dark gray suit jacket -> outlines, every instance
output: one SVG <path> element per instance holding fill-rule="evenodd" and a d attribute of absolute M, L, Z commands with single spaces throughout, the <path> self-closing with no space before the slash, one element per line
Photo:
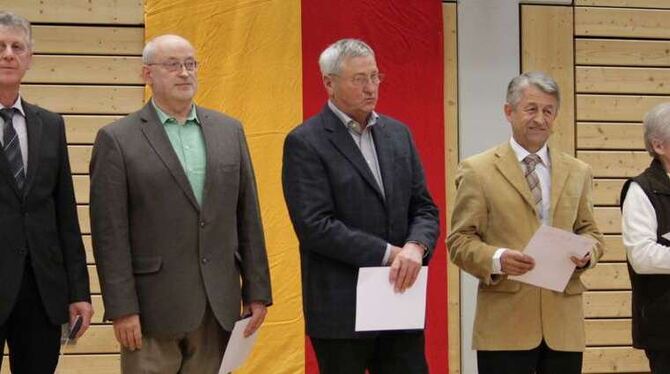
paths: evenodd
<path fill-rule="evenodd" d="M 19 191 L 4 154 L 0 148 L 0 226 L 0 326 L 6 321 L 15 303 L 21 285 L 27 254 L 30 260 L 43 303 L 52 324 L 60 324 L 69 320 L 68 305 L 73 302 L 90 300 L 88 274 L 77 214 L 66 141 L 64 123 L 61 116 L 23 101 L 22 105 L 25 112 L 28 137 L 28 165 L 24 190 Z"/>
<path fill-rule="evenodd" d="M 283 170 L 284 193 L 293 225 L 300 243 L 303 289 L 303 300 L 307 332 L 310 336 L 318 338 L 348 338 L 368 335 L 354 333 L 357 273 L 359 267 L 381 266 L 387 243 L 402 247 L 407 241 L 417 241 L 429 248 L 427 262 L 439 234 L 439 220 L 438 211 L 426 187 L 423 170 L 410 133 L 405 125 L 389 117 L 381 116 L 372 131 L 381 171 L 385 194 L 384 198 L 362 155 L 345 126 L 326 105 L 322 111 L 289 133 L 284 143 Z"/>
<path fill-rule="evenodd" d="M 196 107 L 206 146 L 206 176 L 202 206 L 198 205 L 189 182 L 165 131 L 150 101 L 143 109 L 101 129 L 97 135 L 91 162 L 91 215 L 93 242 L 105 307 L 105 319 L 112 320 L 125 315 L 140 313 L 143 332 L 155 336 L 171 336 L 196 329 L 200 323 L 207 304 L 223 328 L 230 331 L 240 314 L 241 302 L 261 301 L 268 305 L 271 301 L 270 279 L 254 175 L 243 131 L 239 122 L 218 112 Z"/>

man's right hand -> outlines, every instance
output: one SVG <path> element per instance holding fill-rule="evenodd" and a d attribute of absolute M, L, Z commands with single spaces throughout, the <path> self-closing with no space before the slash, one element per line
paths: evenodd
<path fill-rule="evenodd" d="M 140 319 L 138 314 L 134 314 L 116 318 L 113 323 L 114 330 L 117 341 L 124 347 L 132 351 L 142 348 L 142 337 Z"/>
<path fill-rule="evenodd" d="M 516 250 L 507 249 L 503 253 L 500 259 L 502 272 L 505 274 L 518 276 L 524 274 L 529 271 L 533 269 L 535 264 L 533 258 Z"/>

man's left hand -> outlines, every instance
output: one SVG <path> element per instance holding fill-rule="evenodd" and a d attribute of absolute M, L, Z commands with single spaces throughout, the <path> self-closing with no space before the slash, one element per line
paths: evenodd
<path fill-rule="evenodd" d="M 83 335 L 86 331 L 89 328 L 94 311 L 91 304 L 88 302 L 83 301 L 81 302 L 74 302 L 69 305 L 69 320 L 71 327 L 74 323 L 76 316 L 81 316 L 82 322 L 81 327 L 75 337 L 76 340 Z"/>
<path fill-rule="evenodd" d="M 252 335 L 262 324 L 265 318 L 267 311 L 265 304 L 261 302 L 253 301 L 249 305 L 245 305 L 244 310 L 245 314 L 251 313 L 251 319 L 248 324 L 244 331 L 244 337 L 248 337 Z"/>
<path fill-rule="evenodd" d="M 419 245 L 415 243 L 406 243 L 402 249 L 396 254 L 392 261 L 390 273 L 390 281 L 394 286 L 394 290 L 401 293 L 413 286 L 413 285 L 417 278 L 422 265 L 422 261 L 424 253 L 424 249 Z"/>
<path fill-rule="evenodd" d="M 576 256 L 571 256 L 571 259 L 578 269 L 582 269 L 588 265 L 591 259 L 591 255 L 589 251 L 584 257 L 580 258 L 574 257 Z"/>

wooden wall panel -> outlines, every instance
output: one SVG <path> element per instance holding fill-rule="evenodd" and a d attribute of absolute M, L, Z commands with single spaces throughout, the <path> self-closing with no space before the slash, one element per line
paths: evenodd
<path fill-rule="evenodd" d="M 51 0 L 47 1 L 41 0 L 0 0 L 0 9 L 8 10 L 24 16 L 34 23 L 41 22 L 77 24 L 123 24 L 138 25 L 144 23 L 143 0 Z"/>
<path fill-rule="evenodd" d="M 144 88 L 139 86 L 126 86 L 60 85 L 23 85 L 22 93 L 26 100 L 50 110 L 61 113 L 74 114 L 126 114 L 137 110 L 142 106 L 144 99 Z"/>
<path fill-rule="evenodd" d="M 670 96 L 621 95 L 607 95 L 577 94 L 577 119 L 580 121 L 612 121 L 641 122 L 645 114 L 654 106 L 661 103 L 670 101 Z"/>
<path fill-rule="evenodd" d="M 619 7 L 646 8 L 661 8 L 670 9 L 670 3 L 666 0 L 575 0 L 575 5 L 580 6 L 596 6 Z"/>
<path fill-rule="evenodd" d="M 620 193 L 625 181 L 624 179 L 594 179 L 593 202 L 596 205 L 600 205 L 619 206 Z"/>
<path fill-rule="evenodd" d="M 626 261 L 626 255 L 621 236 L 622 235 L 604 235 L 606 249 L 605 253 L 601 259 L 601 261 L 615 262 L 622 262 Z"/>
<path fill-rule="evenodd" d="M 144 43 L 144 27 L 79 26 L 33 25 L 34 52 L 38 54 L 68 54 L 107 55 L 124 56 L 133 55 L 137 56 L 141 55 Z"/>
<path fill-rule="evenodd" d="M 79 56 L 44 55 L 37 55 L 33 60 L 33 65 L 24 78 L 23 83 L 61 83 L 70 84 L 74 83 L 81 84 L 114 84 L 118 85 L 133 84 L 137 85 L 143 83 L 141 76 L 142 62 L 140 57 Z"/>
<path fill-rule="evenodd" d="M 576 77 L 577 91 L 581 93 L 605 93 L 628 94 L 670 94 L 670 69 L 666 68 L 654 68 L 646 67 L 642 68 L 634 67 L 577 67 L 576 72 Z"/>
<path fill-rule="evenodd" d="M 521 27 L 522 71 L 542 71 L 552 76 L 559 85 L 561 92 L 561 103 L 559 115 L 554 126 L 554 133 L 551 138 L 551 144 L 567 154 L 574 154 L 575 148 L 575 137 L 574 122 L 575 118 L 574 87 L 574 55 L 572 30 L 573 30 L 573 7 L 557 6 L 523 5 L 521 9 Z"/>
<path fill-rule="evenodd" d="M 631 325 L 630 319 L 594 319 L 594 320 L 585 320 L 585 329 L 587 345 L 594 346 L 629 346 L 632 344 Z"/>
<path fill-rule="evenodd" d="M 575 56 L 577 65 L 595 65 L 618 66 L 650 66 L 665 67 L 670 66 L 670 42 L 666 40 L 639 40 L 593 39 L 577 38 L 575 41 Z"/>
<path fill-rule="evenodd" d="M 105 125 L 109 124 L 122 117 L 120 116 L 88 115 L 65 115 L 64 118 L 66 126 L 66 136 L 69 143 L 82 144 L 93 144 L 98 130 Z"/>
<path fill-rule="evenodd" d="M 643 351 L 637 350 L 630 347 L 598 347 L 594 348 L 587 348 L 584 354 L 583 373 L 636 373 L 649 372 L 649 366 L 645 355 Z"/>
<path fill-rule="evenodd" d="M 579 135 L 577 140 L 579 149 L 612 149 L 635 150 L 644 150 L 645 148 L 643 137 L 643 130 L 641 123 L 623 122 L 619 123 L 605 122 L 579 122 L 577 127 Z"/>
<path fill-rule="evenodd" d="M 602 291 L 600 292 L 588 292 L 584 293 L 584 312 L 586 318 L 599 318 L 608 317 L 610 318 L 631 317 L 631 291 Z"/>
<path fill-rule="evenodd" d="M 627 270 L 627 267 L 625 263 L 599 263 L 592 269 L 586 272 L 581 276 L 582 280 L 589 290 L 630 290 L 630 282 Z"/>
<path fill-rule="evenodd" d="M 578 158 L 590 164 L 596 177 L 632 177 L 637 175 L 649 165 L 651 158 L 647 152 L 639 151 L 577 151 Z"/>
<path fill-rule="evenodd" d="M 612 37 L 635 38 L 670 38 L 670 10 L 638 9 L 612 8 L 582 7 L 575 7 L 575 35 L 580 36 Z"/>

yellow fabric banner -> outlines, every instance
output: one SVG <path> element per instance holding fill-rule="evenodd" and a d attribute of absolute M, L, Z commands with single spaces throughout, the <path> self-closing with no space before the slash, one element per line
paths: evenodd
<path fill-rule="evenodd" d="M 147 0 L 145 4 L 146 39 L 165 33 L 178 34 L 190 40 L 195 47 L 200 65 L 198 72 L 200 86 L 196 101 L 199 105 L 221 111 L 242 120 L 249 144 L 256 174 L 271 270 L 274 305 L 270 309 L 252 357 L 238 373 L 304 373 L 304 324 L 302 314 L 300 282 L 300 265 L 297 244 L 283 199 L 281 184 L 281 167 L 283 140 L 290 129 L 302 121 L 302 65 L 300 0 Z"/>

